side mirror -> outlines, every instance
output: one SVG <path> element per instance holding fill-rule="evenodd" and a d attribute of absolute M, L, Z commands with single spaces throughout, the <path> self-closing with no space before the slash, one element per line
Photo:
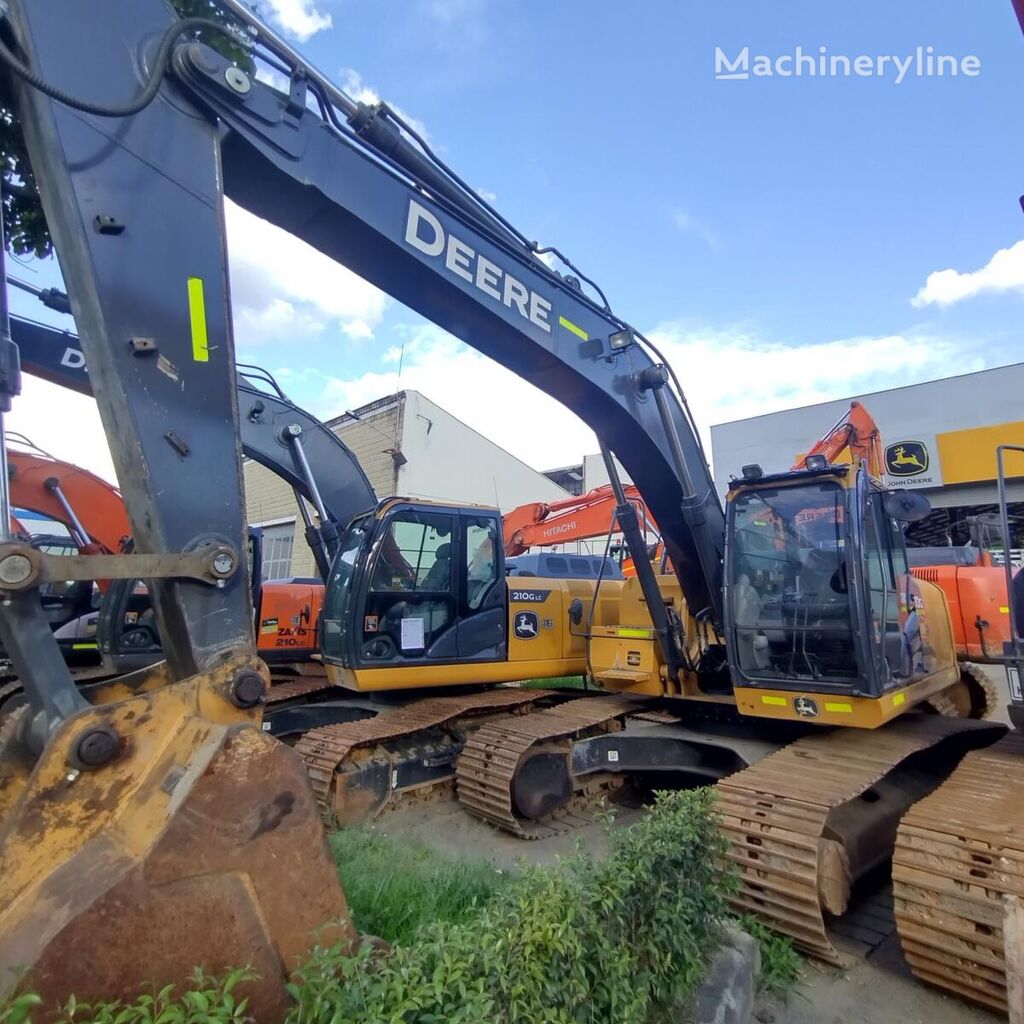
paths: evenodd
<path fill-rule="evenodd" d="M 883 500 L 883 506 L 887 515 L 900 522 L 909 523 L 917 522 L 927 517 L 931 511 L 931 505 L 928 499 L 919 492 L 902 489 L 892 491 L 886 494 Z"/>

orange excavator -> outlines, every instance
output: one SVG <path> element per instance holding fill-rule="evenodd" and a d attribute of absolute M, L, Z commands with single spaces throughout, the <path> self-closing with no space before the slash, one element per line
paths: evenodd
<path fill-rule="evenodd" d="M 975 545 L 907 548 L 912 576 L 936 585 L 943 591 L 948 605 L 958 661 L 994 664 L 1002 655 L 1004 644 L 1011 640 L 1011 633 L 1005 573 L 1002 567 L 995 564 L 980 538 Z M 853 401 L 845 414 L 808 452 L 798 457 L 791 470 L 812 468 L 815 457 L 824 456 L 829 464 L 849 462 L 854 465 L 865 462 L 871 475 L 880 480 L 886 477 L 881 430 L 862 403 Z"/>
<path fill-rule="evenodd" d="M 616 501 L 612 486 L 605 485 L 593 489 L 582 495 L 572 496 L 550 503 L 537 502 L 524 504 L 503 515 L 503 533 L 506 558 L 522 554 L 533 547 L 551 545 L 606 536 L 614 527 Z M 624 484 L 626 499 L 635 507 L 642 524 L 649 530 L 656 531 L 654 521 L 638 489 L 633 484 Z"/>
<path fill-rule="evenodd" d="M 26 450 L 8 448 L 8 460 L 11 501 L 13 507 L 32 511 L 65 525 L 76 548 L 83 554 L 109 554 L 121 551 L 130 535 L 130 527 L 121 496 L 117 488 L 90 472 L 52 457 L 26 440 L 12 434 L 8 438 L 23 445 Z"/>
<path fill-rule="evenodd" d="M 11 508 L 31 511 L 63 525 L 69 533 L 69 543 L 51 536 L 36 537 L 36 546 L 88 555 L 108 555 L 131 550 L 130 526 L 119 489 L 97 475 L 52 456 L 16 433 L 7 437 L 20 447 L 7 447 Z M 258 617 L 257 650 L 266 662 L 306 662 L 317 650 L 316 627 L 324 587 L 317 581 L 262 581 L 260 530 L 250 530 L 254 606 Z M 66 659 L 79 662 L 85 653 L 98 653 L 97 632 L 102 610 L 99 595 L 109 592 L 109 580 L 74 580 L 48 583 L 41 591 L 44 608 Z M 131 648 L 133 643 L 152 655 L 146 661 L 159 660 L 161 654 L 148 591 L 141 581 L 122 581 L 108 600 L 117 606 L 110 616 L 117 619 L 118 641 Z M 12 530 L 28 536 L 28 528 L 12 514 Z M 3 689 L 16 705 L 21 699 L 9 682 Z M 9 710 L 4 692 L 0 692 L 0 709 Z"/>
<path fill-rule="evenodd" d="M 523 504 L 503 516 L 503 534 L 506 558 L 521 555 L 530 548 L 605 537 L 618 528 L 615 513 L 617 501 L 611 485 L 602 485 L 583 494 L 549 503 L 539 502 Z M 658 528 L 639 490 L 632 484 L 623 484 L 626 499 L 635 509 L 644 533 L 658 533 Z M 637 575 L 632 558 L 626 556 L 621 563 L 622 574 L 628 578 Z M 650 548 L 652 562 L 660 559 L 663 547 L 660 541 Z"/>

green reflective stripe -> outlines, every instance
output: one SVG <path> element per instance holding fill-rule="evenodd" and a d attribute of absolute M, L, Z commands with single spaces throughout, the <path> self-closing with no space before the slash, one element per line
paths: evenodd
<path fill-rule="evenodd" d="M 574 323 L 563 316 L 559 316 L 559 324 L 571 332 L 584 341 L 589 341 L 589 335 L 584 330 Z"/>
<path fill-rule="evenodd" d="M 207 327 L 203 283 L 202 278 L 190 277 L 187 282 L 193 357 L 194 361 L 209 362 Z"/>
<path fill-rule="evenodd" d="M 624 638 L 635 638 L 648 639 L 652 636 L 652 631 L 647 629 L 629 628 L 618 628 L 617 635 Z"/>
<path fill-rule="evenodd" d="M 76 650 L 97 649 L 98 644 L 94 642 L 92 643 L 72 643 L 72 649 Z"/>

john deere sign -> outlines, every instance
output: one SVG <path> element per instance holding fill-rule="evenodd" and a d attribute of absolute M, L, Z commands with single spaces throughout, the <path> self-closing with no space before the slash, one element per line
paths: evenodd
<path fill-rule="evenodd" d="M 915 476 L 926 473 L 929 467 L 929 455 L 927 446 L 921 441 L 908 440 L 889 445 L 885 450 L 885 461 L 887 473 L 893 476 L 902 477 Z"/>

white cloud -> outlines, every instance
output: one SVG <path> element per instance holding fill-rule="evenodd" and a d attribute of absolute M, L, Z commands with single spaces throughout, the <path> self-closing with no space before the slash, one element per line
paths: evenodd
<path fill-rule="evenodd" d="M 116 478 L 95 399 L 24 373 L 22 377 L 22 393 L 13 400 L 11 411 L 5 415 L 5 429 L 20 433 L 37 446 L 62 460 L 81 466 L 114 483 Z"/>
<path fill-rule="evenodd" d="M 947 269 L 930 273 L 924 285 L 912 300 L 913 306 L 920 308 L 933 304 L 944 306 L 972 298 L 982 293 L 995 293 L 1011 291 L 1024 292 L 1024 239 L 1007 248 L 997 251 L 985 266 L 973 272 L 960 272 L 953 269 Z"/>
<path fill-rule="evenodd" d="M 669 322 L 651 332 L 652 339 L 678 373 L 709 454 L 711 424 L 941 377 L 953 361 L 964 372 L 985 367 L 982 358 L 963 354 L 950 340 L 921 336 L 856 337 L 797 347 L 765 342 L 748 333 L 687 329 Z M 598 449 L 593 431 L 558 402 L 431 324 L 408 329 L 400 379 L 396 373 L 400 347 L 390 347 L 381 358 L 390 371 L 373 371 L 353 378 L 327 377 L 313 407 L 325 419 L 401 389 L 416 389 L 474 428 L 538 470 L 571 463 Z"/>
<path fill-rule="evenodd" d="M 305 42 L 318 32 L 332 27 L 332 20 L 329 14 L 319 10 L 313 0 L 261 0 L 258 6 L 261 14 L 265 12 L 273 23 L 301 42 Z"/>
<path fill-rule="evenodd" d="M 920 334 L 854 337 L 796 346 L 767 342 L 746 331 L 696 330 L 668 322 L 648 333 L 679 377 L 710 455 L 710 425 L 789 408 L 793 408 L 944 377 L 955 364 L 959 373 L 985 368 L 984 358 L 965 352 L 952 340 Z"/>
<path fill-rule="evenodd" d="M 405 344 L 392 346 L 381 355 L 383 369 L 348 378 L 325 376 L 320 396 L 312 403 L 313 411 L 326 419 L 401 389 L 417 390 L 502 447 L 538 469 L 578 460 L 584 452 L 597 450 L 594 435 L 575 415 L 528 383 L 435 326 L 426 324 L 406 329 Z"/>
<path fill-rule="evenodd" d="M 290 92 L 290 80 L 286 75 L 275 69 L 261 64 L 256 70 L 256 79 L 261 82 L 280 92 L 287 94 Z"/>
<path fill-rule="evenodd" d="M 372 106 L 382 101 L 378 91 L 364 81 L 361 74 L 353 68 L 342 68 L 340 73 L 343 91 L 356 101 Z M 406 122 L 417 133 L 430 145 L 433 145 L 428 131 L 424 123 L 407 112 L 396 104 L 388 102 L 388 106 Z"/>
<path fill-rule="evenodd" d="M 492 191 L 479 187 L 476 190 L 477 194 L 486 202 L 492 205 L 497 201 L 497 194 Z"/>
<path fill-rule="evenodd" d="M 721 242 L 717 235 L 689 213 L 681 210 L 675 210 L 672 216 L 673 225 L 683 234 L 692 234 L 698 237 L 714 251 L 719 251 L 721 247 Z"/>
<path fill-rule="evenodd" d="M 384 312 L 388 299 L 380 290 L 298 238 L 257 217 L 227 200 L 225 210 L 236 335 L 241 346 L 254 345 L 304 334 L 319 334 L 332 324 L 349 337 L 357 339 L 371 337 Z"/>
<path fill-rule="evenodd" d="M 241 345 L 258 346 L 267 342 L 279 342 L 290 337 L 322 334 L 325 327 L 324 322 L 305 310 L 297 310 L 293 303 L 274 297 L 262 309 L 236 303 L 234 310 L 234 330 Z"/>

